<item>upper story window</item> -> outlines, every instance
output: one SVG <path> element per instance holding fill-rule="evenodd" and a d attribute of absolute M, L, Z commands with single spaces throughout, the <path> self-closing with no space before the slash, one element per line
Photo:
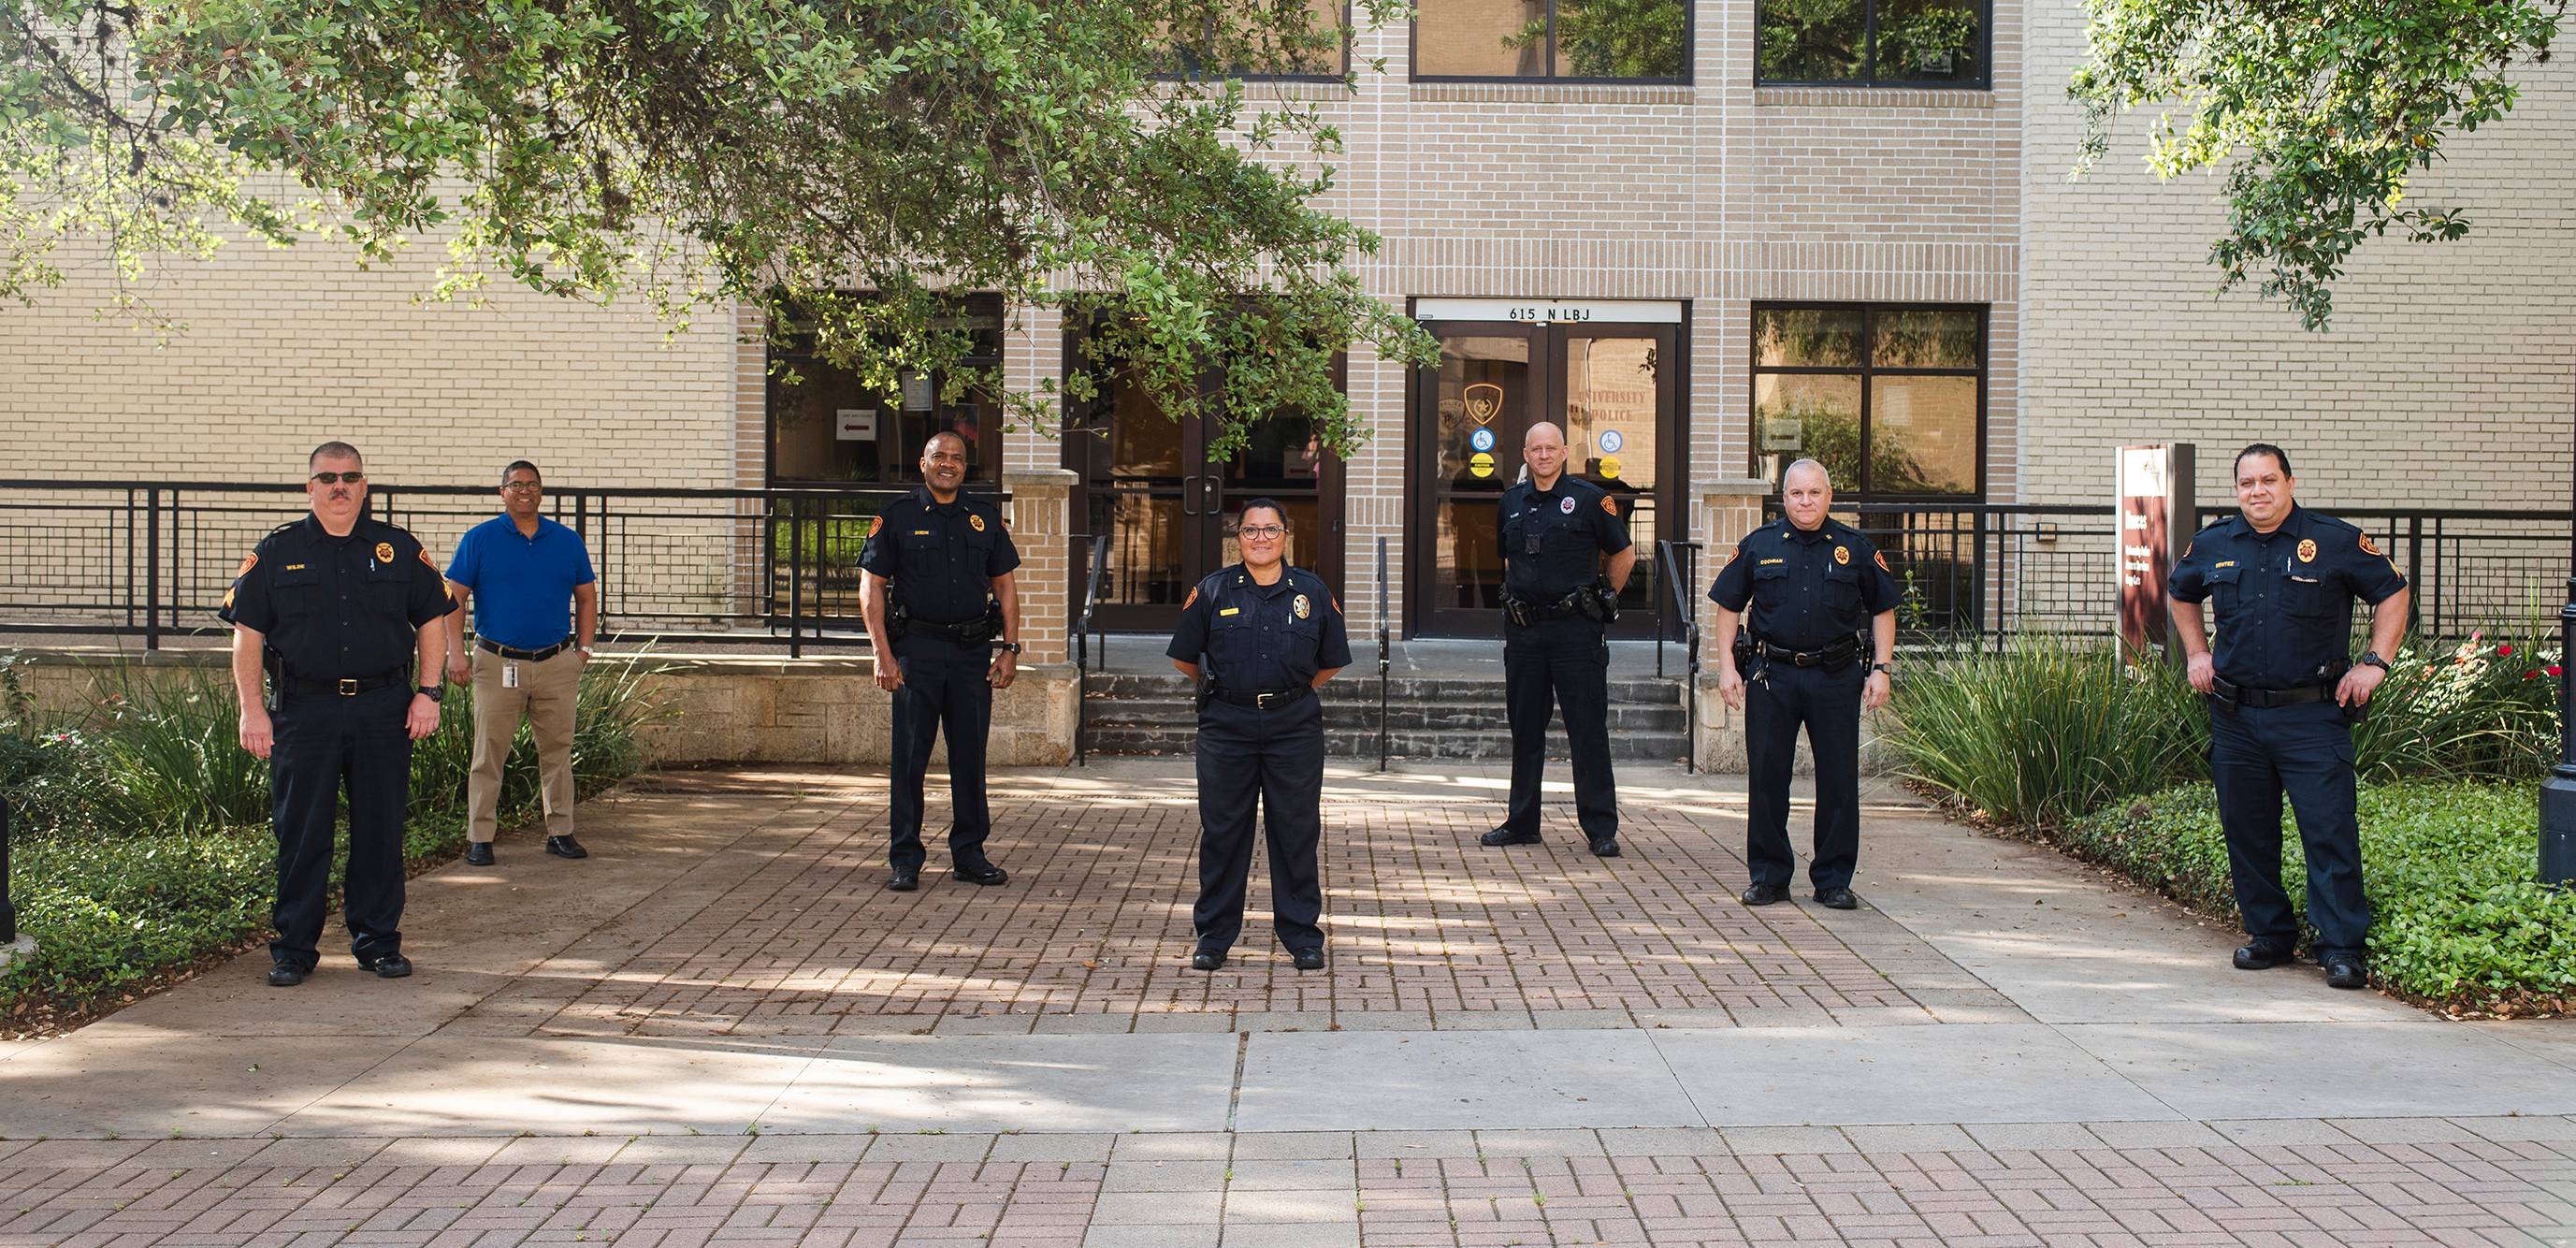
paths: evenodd
<path fill-rule="evenodd" d="M 1204 19 L 1181 29 L 1169 44 L 1170 63 L 1162 76 L 1174 78 L 1231 78 L 1255 81 L 1339 81 L 1348 74 L 1350 46 L 1349 0 L 1265 0 L 1285 16 L 1302 5 L 1306 21 L 1302 33 L 1244 37 L 1238 26 L 1220 48 L 1218 21 L 1213 5 Z"/>
<path fill-rule="evenodd" d="M 814 333 L 791 322 L 769 349 L 766 415 L 770 483 L 777 486 L 880 485 L 919 484 L 921 447 L 934 432 L 955 432 L 966 442 L 971 463 L 969 483 L 988 488 L 998 484 L 1001 464 L 1001 407 L 992 395 L 970 390 L 951 399 L 946 377 L 936 373 L 903 373 L 897 394 L 880 393 L 863 384 L 855 371 L 829 363 L 817 354 Z M 973 295 L 960 299 L 954 321 L 941 323 L 970 335 L 973 352 L 961 363 L 975 369 L 998 368 L 1003 354 L 1003 308 L 998 295 Z"/>
<path fill-rule="evenodd" d="M 1417 0 L 1413 34 L 1413 73 L 1416 80 L 1532 80 L 1676 84 L 1688 81 L 1692 6 L 1685 0 Z"/>
<path fill-rule="evenodd" d="M 1986 405 L 1986 310 L 1979 306 L 1757 305 L 1753 313 L 1753 469 L 1777 491 L 1784 468 L 1799 458 L 1815 458 L 1829 471 L 1838 500 L 1849 502 L 1981 498 Z"/>
<path fill-rule="evenodd" d="M 1989 86 L 1988 0 L 1757 0 L 1757 81 L 1764 85 L 1983 87 Z"/>

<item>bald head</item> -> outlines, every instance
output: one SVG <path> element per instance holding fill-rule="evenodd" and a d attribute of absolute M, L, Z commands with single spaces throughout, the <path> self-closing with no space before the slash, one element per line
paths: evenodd
<path fill-rule="evenodd" d="M 1787 491 L 1791 484 L 1802 476 L 1811 476 L 1815 484 L 1829 491 L 1831 487 L 1830 473 L 1820 462 L 1812 458 L 1801 458 L 1788 466 L 1783 475 L 1783 489 Z"/>
<path fill-rule="evenodd" d="M 1529 426 L 1524 439 L 1524 459 L 1532 482 L 1541 490 L 1553 489 L 1563 470 L 1566 456 L 1566 443 L 1561 429 L 1552 423 L 1538 422 Z"/>
<path fill-rule="evenodd" d="M 1525 434 L 1524 443 L 1525 448 L 1546 444 L 1550 444 L 1562 448 L 1565 444 L 1563 432 L 1556 424 L 1542 421 L 1531 425 Z"/>
<path fill-rule="evenodd" d="M 1781 487 L 1783 511 L 1799 530 L 1813 531 L 1821 525 L 1831 505 L 1832 491 L 1829 472 L 1815 459 L 1803 458 L 1791 464 L 1783 473 Z"/>

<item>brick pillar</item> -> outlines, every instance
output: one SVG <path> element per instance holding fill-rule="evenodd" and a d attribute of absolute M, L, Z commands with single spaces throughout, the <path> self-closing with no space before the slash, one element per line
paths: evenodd
<path fill-rule="evenodd" d="M 1710 648 L 1714 643 L 1715 605 L 1706 598 L 1706 589 L 1742 537 L 1763 523 L 1763 503 L 1771 488 L 1761 478 L 1708 482 L 1700 499 L 1703 513 L 1694 531 L 1708 534 L 1700 565 L 1701 584 L 1690 588 L 1702 633 L 1701 676 L 1697 692 L 1698 709 L 1692 731 L 1692 748 L 1703 772 L 1740 773 L 1744 767 L 1742 727 L 1739 714 L 1727 708 L 1717 694 L 1717 657 Z"/>
<path fill-rule="evenodd" d="M 1077 474 L 1061 468 L 1014 467 L 1005 473 L 1004 483 L 1010 495 L 1010 529 L 1023 561 L 1016 574 L 1024 665 L 1065 663 L 1069 658 L 1070 604 L 1075 575 L 1070 500 Z"/>

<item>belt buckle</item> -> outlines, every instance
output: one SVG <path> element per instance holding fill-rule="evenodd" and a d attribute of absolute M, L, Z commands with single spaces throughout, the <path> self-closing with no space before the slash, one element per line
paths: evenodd
<path fill-rule="evenodd" d="M 358 687 L 359 681 L 355 678 L 340 678 L 337 682 L 337 692 L 340 697 L 354 697 L 359 691 Z"/>
<path fill-rule="evenodd" d="M 1802 668 L 1813 666 L 1818 659 L 1813 652 L 1798 651 L 1793 653 L 1793 665 Z"/>
<path fill-rule="evenodd" d="M 1272 698 L 1280 695 L 1269 692 L 1256 693 L 1255 708 L 1261 710 L 1268 710 Z"/>

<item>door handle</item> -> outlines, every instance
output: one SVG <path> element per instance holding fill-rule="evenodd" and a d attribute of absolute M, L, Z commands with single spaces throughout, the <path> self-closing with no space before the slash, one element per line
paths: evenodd
<path fill-rule="evenodd" d="M 1187 475 L 1183 479 L 1180 499 L 1183 517 L 1197 517 L 1200 513 L 1196 508 L 1199 476 Z"/>
<path fill-rule="evenodd" d="M 1202 508 L 1205 513 L 1211 515 L 1222 514 L 1223 477 L 1217 474 L 1209 474 L 1204 478 L 1206 495 L 1202 502 Z"/>

